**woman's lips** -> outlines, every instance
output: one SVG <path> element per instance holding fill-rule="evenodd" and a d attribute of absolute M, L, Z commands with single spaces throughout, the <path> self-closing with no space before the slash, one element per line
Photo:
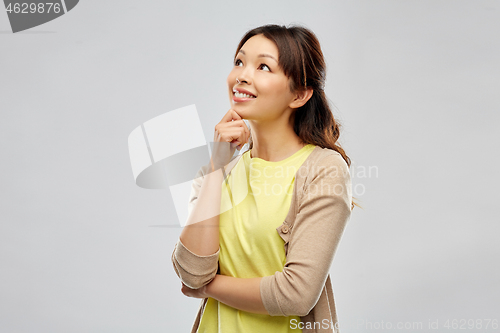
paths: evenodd
<path fill-rule="evenodd" d="M 233 101 L 236 102 L 245 102 L 250 101 L 256 99 L 254 98 L 249 98 L 245 97 L 241 98 L 242 97 L 235 97 L 233 94 Z"/>
<path fill-rule="evenodd" d="M 248 91 L 241 89 L 234 89 L 233 92 L 233 101 L 240 103 L 243 102 L 247 102 L 252 100 L 256 98 L 253 94 Z"/>

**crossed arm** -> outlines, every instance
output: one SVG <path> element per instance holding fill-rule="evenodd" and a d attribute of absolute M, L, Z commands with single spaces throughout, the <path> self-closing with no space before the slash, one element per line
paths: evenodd
<path fill-rule="evenodd" d="M 182 292 L 188 296 L 200 298 L 211 297 L 225 304 L 244 311 L 274 316 L 307 315 L 315 305 L 320 297 L 336 250 L 351 212 L 351 182 L 347 166 L 340 155 L 327 155 L 318 164 L 319 168 L 310 176 L 310 180 L 301 196 L 301 202 L 296 215 L 293 230 L 294 239 L 288 243 L 287 259 L 283 271 L 277 272 L 272 276 L 247 279 L 230 277 L 217 274 L 219 250 L 214 253 L 213 248 L 203 254 L 196 254 L 186 248 L 182 241 L 178 242 L 172 256 L 175 271 L 183 282 Z"/>
<path fill-rule="evenodd" d="M 223 181 L 222 172 L 218 171 L 201 176 L 205 170 L 200 170 L 192 186 L 192 195 L 190 199 L 191 211 L 187 224 L 180 235 L 179 256 L 185 258 L 185 261 L 177 262 L 175 252 L 172 258 L 177 274 L 188 278 L 184 281 L 192 287 L 188 287 L 183 281 L 181 290 L 187 297 L 204 298 L 211 297 L 225 304 L 244 311 L 262 314 L 268 314 L 261 299 L 260 288 L 261 277 L 255 278 L 238 278 L 216 274 L 219 240 L 219 219 L 218 210 L 220 201 L 221 185 Z M 206 261 L 205 265 L 201 264 Z"/>
<path fill-rule="evenodd" d="M 237 309 L 248 312 L 262 314 L 269 314 L 265 308 L 261 299 L 260 290 L 260 285 L 261 277 L 253 278 L 238 278 L 217 274 L 210 283 L 198 289 L 192 289 L 183 284 L 181 290 L 187 297 L 202 298 L 211 297 L 225 304 Z"/>

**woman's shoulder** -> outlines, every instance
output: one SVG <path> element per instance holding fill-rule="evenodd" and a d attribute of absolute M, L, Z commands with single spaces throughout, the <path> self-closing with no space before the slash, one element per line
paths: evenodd
<path fill-rule="evenodd" d="M 324 148 L 317 145 L 309 157 L 308 165 L 309 167 L 314 166 L 328 166 L 337 165 L 348 168 L 347 164 L 341 154 L 335 150 L 330 148 Z"/>
<path fill-rule="evenodd" d="M 350 177 L 349 167 L 341 154 L 333 149 L 316 146 L 313 151 L 299 169 L 296 174 L 295 180 L 300 187 L 308 186 L 309 183 L 320 178 L 333 182 L 340 182 L 345 183 L 349 181 Z"/>

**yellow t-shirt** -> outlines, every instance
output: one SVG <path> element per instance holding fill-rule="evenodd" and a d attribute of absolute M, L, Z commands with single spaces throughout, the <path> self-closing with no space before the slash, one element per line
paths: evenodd
<path fill-rule="evenodd" d="M 227 179 L 227 184 L 223 184 L 221 199 L 221 213 L 219 223 L 219 231 L 220 249 L 219 258 L 220 274 L 240 278 L 253 278 L 273 275 L 277 271 L 282 271 L 286 260 L 283 241 L 275 229 L 285 220 L 290 207 L 296 172 L 316 146 L 308 144 L 286 159 L 276 162 L 271 162 L 258 158 L 250 158 L 250 151 L 245 152 L 232 170 Z M 267 332 L 279 333 L 302 332 L 297 326 L 301 321 L 299 316 L 274 316 L 252 313 L 236 309 L 209 297 L 198 328 L 198 333 L 244 333 Z"/>

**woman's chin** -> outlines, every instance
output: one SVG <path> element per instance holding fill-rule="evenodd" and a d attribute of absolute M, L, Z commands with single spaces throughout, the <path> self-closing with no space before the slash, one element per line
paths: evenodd
<path fill-rule="evenodd" d="M 240 117 L 245 118 L 245 115 L 249 112 L 246 112 L 240 109 L 243 109 L 237 105 L 234 105 L 234 103 L 232 108 Z"/>

